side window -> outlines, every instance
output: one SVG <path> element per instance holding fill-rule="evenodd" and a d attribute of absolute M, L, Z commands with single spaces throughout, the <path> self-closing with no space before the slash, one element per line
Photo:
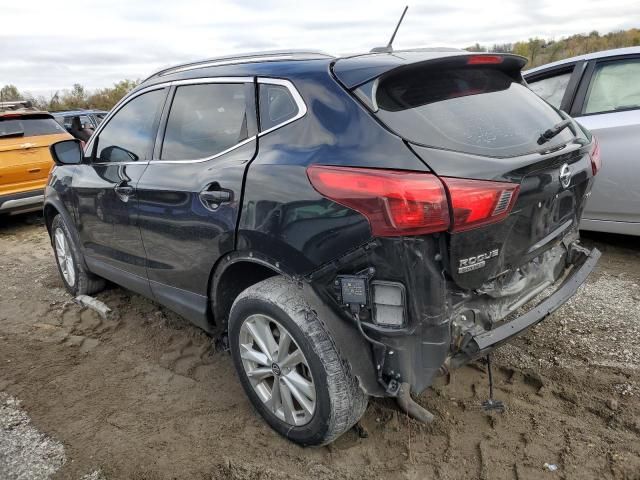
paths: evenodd
<path fill-rule="evenodd" d="M 609 112 L 628 109 L 640 108 L 640 59 L 630 59 L 621 61 L 609 62 L 596 65 L 586 97 L 584 110 L 584 114 Z"/>
<path fill-rule="evenodd" d="M 232 147 L 253 135 L 255 121 L 250 118 L 247 107 L 253 87 L 243 83 L 233 84 L 211 83 L 207 84 L 187 85 L 177 87 L 167 122 L 160 160 L 192 160 L 210 157 Z"/>
<path fill-rule="evenodd" d="M 166 94 L 166 88 L 145 93 L 131 100 L 119 110 L 109 121 L 101 131 L 98 138 L 95 158 L 95 162 L 124 162 L 148 160 L 152 157 L 153 149 L 160 113 Z"/>
<path fill-rule="evenodd" d="M 299 111 L 299 109 L 291 93 L 287 87 L 281 85 L 261 83 L 259 86 L 260 111 L 261 131 L 265 131 L 273 127 L 283 123 L 297 115 Z"/>
<path fill-rule="evenodd" d="M 567 72 L 561 74 L 541 79 L 528 82 L 530 89 L 539 96 L 555 107 L 560 109 L 561 102 L 568 84 L 571 76 L 571 72 Z"/>

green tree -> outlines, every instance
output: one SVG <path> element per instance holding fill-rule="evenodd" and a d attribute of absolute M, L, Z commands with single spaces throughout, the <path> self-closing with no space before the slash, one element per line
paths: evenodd
<path fill-rule="evenodd" d="M 21 94 L 16 86 L 9 83 L 0 89 L 0 102 L 6 101 L 25 100 Z"/>

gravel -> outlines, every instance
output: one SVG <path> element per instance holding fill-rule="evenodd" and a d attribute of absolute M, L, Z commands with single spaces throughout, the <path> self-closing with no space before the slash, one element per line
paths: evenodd
<path fill-rule="evenodd" d="M 20 401 L 0 391 L 0 478 L 4 480 L 32 480 L 47 479 L 63 466 L 66 460 L 63 444 L 38 431 L 31 423 L 30 419 L 24 411 L 20 409 Z"/>

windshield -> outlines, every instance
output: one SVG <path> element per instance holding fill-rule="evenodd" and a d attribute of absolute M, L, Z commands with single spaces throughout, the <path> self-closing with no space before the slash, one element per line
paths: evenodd
<path fill-rule="evenodd" d="M 0 137 L 27 137 L 62 133 L 66 131 L 52 118 L 18 118 L 4 119 L 0 118 Z"/>
<path fill-rule="evenodd" d="M 512 157 L 542 150 L 537 141 L 542 133 L 564 119 L 560 114 L 518 81 L 503 71 L 489 67 L 429 68 L 422 66 L 390 75 L 360 88 L 361 94 L 369 90 L 375 98 L 374 107 L 379 119 L 402 137 L 420 145 L 492 157 Z M 565 129 L 542 147 L 546 150 L 565 144 L 573 139 L 572 129 Z"/>

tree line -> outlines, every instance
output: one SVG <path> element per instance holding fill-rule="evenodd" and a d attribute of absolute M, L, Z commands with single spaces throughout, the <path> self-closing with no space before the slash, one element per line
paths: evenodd
<path fill-rule="evenodd" d="M 27 92 L 22 92 L 14 85 L 6 85 L 0 89 L 0 101 L 26 100 L 31 102 L 34 108 L 47 111 L 90 109 L 109 110 L 132 89 L 141 81 L 125 79 L 110 87 L 89 91 L 80 84 L 74 84 L 72 88 L 54 92 L 49 96 L 35 96 Z"/>
<path fill-rule="evenodd" d="M 465 49 L 469 51 L 480 52 L 514 53 L 526 57 L 529 61 L 526 68 L 531 68 L 567 58 L 599 51 L 640 45 L 640 29 L 634 28 L 626 30 L 612 32 L 601 35 L 596 30 L 588 34 L 578 34 L 558 40 L 546 40 L 538 38 L 531 38 L 527 41 L 522 41 L 514 43 L 496 44 L 489 47 L 476 44 Z"/>
<path fill-rule="evenodd" d="M 632 29 L 613 32 L 601 35 L 596 31 L 586 34 L 578 34 L 558 40 L 547 40 L 536 38 L 513 43 L 495 44 L 489 47 L 477 43 L 465 49 L 474 52 L 487 52 L 512 53 L 524 56 L 529 60 L 526 68 L 530 68 L 566 58 L 598 51 L 640 45 L 640 29 Z M 0 101 L 27 100 L 31 101 L 34 107 L 43 110 L 51 111 L 85 109 L 94 109 L 109 110 L 124 96 L 141 81 L 125 79 L 110 87 L 89 91 L 80 84 L 76 83 L 72 88 L 56 92 L 48 97 L 42 96 L 34 96 L 27 92 L 22 92 L 14 85 L 6 85 L 0 89 Z"/>

